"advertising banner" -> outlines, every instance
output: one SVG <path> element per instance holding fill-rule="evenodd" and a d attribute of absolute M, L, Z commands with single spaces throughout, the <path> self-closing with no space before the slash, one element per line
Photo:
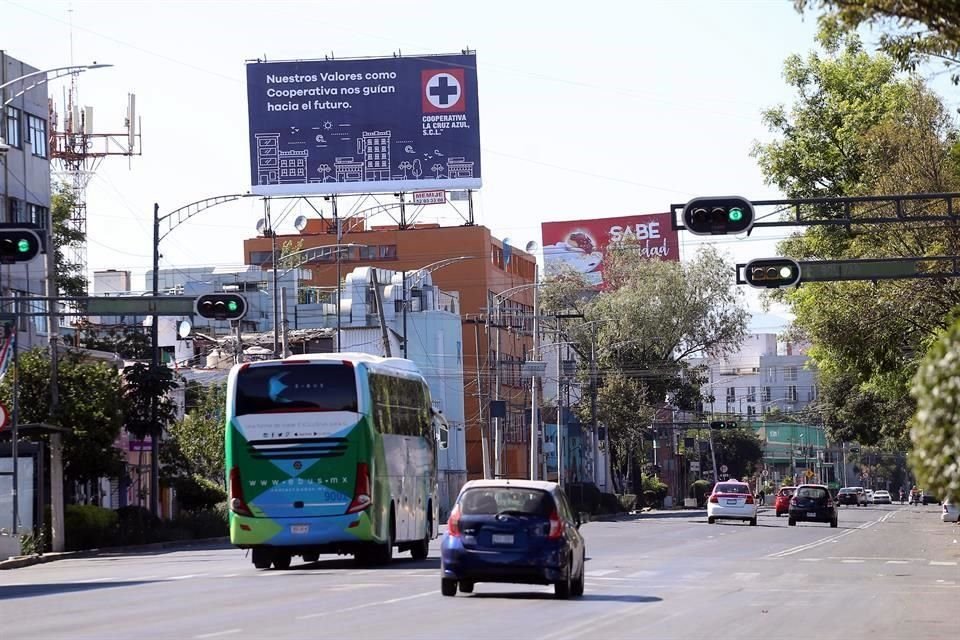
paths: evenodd
<path fill-rule="evenodd" d="M 248 111 L 252 193 L 259 195 L 353 194 L 438 189 L 475 189 L 481 187 L 481 175 L 476 58 L 475 54 L 406 57 L 268 62 L 252 62 L 247 65 Z"/>
<path fill-rule="evenodd" d="M 546 272 L 548 276 L 564 268 L 571 268 L 584 275 L 590 285 L 602 285 L 603 262 L 608 248 L 624 242 L 636 243 L 639 258 L 679 261 L 679 244 L 677 231 L 672 228 L 671 213 L 660 213 L 584 220 L 542 223 L 542 242 Z"/>

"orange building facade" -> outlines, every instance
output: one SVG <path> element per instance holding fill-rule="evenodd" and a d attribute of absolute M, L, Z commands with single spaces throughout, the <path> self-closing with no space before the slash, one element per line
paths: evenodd
<path fill-rule="evenodd" d="M 535 281 L 536 267 L 535 257 L 515 248 L 508 249 L 508 262 L 504 257 L 503 243 L 482 226 L 442 227 L 438 225 L 418 225 L 402 230 L 395 226 L 366 227 L 363 220 L 342 220 L 341 243 L 359 245 L 341 250 L 341 276 L 360 266 L 372 266 L 399 271 L 414 271 L 446 259 L 466 256 L 470 258 L 441 267 L 431 273 L 434 284 L 444 291 L 459 292 L 463 331 L 462 336 L 466 456 L 468 479 L 483 478 L 481 415 L 485 427 L 492 424 L 489 415 L 489 400 L 495 397 L 496 332 L 500 331 L 500 399 L 506 401 L 507 417 L 501 420 L 503 477 L 528 477 L 530 442 L 528 420 L 530 389 L 521 379 L 521 366 L 532 348 L 533 287 L 522 287 Z M 278 255 L 285 244 L 290 250 L 318 248 L 338 244 L 335 225 L 328 219 L 311 219 L 301 232 L 276 237 Z M 336 288 L 337 274 L 334 251 L 304 265 L 310 277 L 302 282 L 303 287 Z M 245 263 L 271 269 L 271 237 L 258 237 L 244 240 Z M 495 296 L 514 287 L 521 288 L 508 294 L 501 304 L 501 321 L 488 326 L 485 315 L 496 306 Z M 491 471 L 493 467 L 493 427 L 489 432 Z"/>

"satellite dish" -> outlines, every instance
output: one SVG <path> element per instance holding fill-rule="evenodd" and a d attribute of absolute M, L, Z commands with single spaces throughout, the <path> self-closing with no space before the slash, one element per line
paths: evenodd
<path fill-rule="evenodd" d="M 525 252 L 532 254 L 539 250 L 539 244 L 535 241 L 529 241 L 525 247 Z"/>
<path fill-rule="evenodd" d="M 306 216 L 300 215 L 295 218 L 294 225 L 297 231 L 303 231 L 307 224 L 307 220 Z"/>
<path fill-rule="evenodd" d="M 256 229 L 258 233 L 262 233 L 265 227 L 265 220 L 262 218 L 258 220 L 256 225 Z"/>
<path fill-rule="evenodd" d="M 178 336 L 182 339 L 188 338 L 190 334 L 192 329 L 192 325 L 190 321 L 185 319 L 179 322 L 177 330 Z"/>

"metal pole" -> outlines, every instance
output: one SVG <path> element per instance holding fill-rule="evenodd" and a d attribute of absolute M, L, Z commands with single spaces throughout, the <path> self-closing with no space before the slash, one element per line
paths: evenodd
<path fill-rule="evenodd" d="M 501 373 L 500 334 L 499 322 L 500 318 L 499 308 L 500 304 L 499 301 L 495 307 L 497 311 L 494 323 L 495 351 L 495 377 L 494 400 L 500 401 Z M 501 422 L 502 418 L 496 417 L 494 421 L 494 477 L 498 479 L 502 477 L 502 461 L 501 457 L 502 437 L 501 431 L 502 427 Z"/>
<path fill-rule="evenodd" d="M 532 375 L 531 380 L 531 413 L 530 436 L 530 480 L 537 480 L 538 432 L 539 420 L 537 397 L 537 375 Z M 539 361 L 539 320 L 538 265 L 535 261 L 535 273 L 533 293 L 533 361 Z"/>
<path fill-rule="evenodd" d="M 278 272 L 276 238 L 276 232 L 272 225 L 271 206 L 270 198 L 264 198 L 265 214 L 265 228 L 270 235 L 271 239 L 271 253 L 273 301 L 273 357 L 279 357 L 279 305 Z"/>
<path fill-rule="evenodd" d="M 562 435 L 562 405 L 561 374 L 562 376 L 561 366 L 562 354 L 559 339 L 561 335 L 558 324 L 557 337 L 557 364 L 556 368 L 557 384 L 557 419 L 556 438 L 558 483 L 562 488 L 563 482 Z"/>
<path fill-rule="evenodd" d="M 597 443 L 599 443 L 599 433 L 597 421 L 597 378 L 596 353 L 596 331 L 594 331 L 591 342 L 591 358 L 590 365 L 591 373 L 590 377 L 591 395 L 591 414 L 592 432 Z M 594 466 L 594 479 L 596 485 L 600 469 L 599 468 L 599 447 L 596 447 L 597 453 L 595 459 L 597 463 Z M 606 487 L 606 479 L 604 476 L 604 487 Z"/>
<path fill-rule="evenodd" d="M 14 304 L 14 318 L 11 341 L 13 350 L 12 363 L 13 375 L 12 390 L 11 438 L 12 449 L 12 519 L 12 532 L 15 536 L 18 532 L 19 510 L 19 496 L 18 485 L 19 479 L 18 462 L 19 434 L 18 430 L 19 418 L 19 380 L 21 373 L 18 367 L 19 299 Z"/>
<path fill-rule="evenodd" d="M 159 516 L 159 429 L 157 421 L 158 398 L 154 397 L 151 402 L 151 423 L 152 427 L 151 442 L 150 502 L 150 510 L 153 515 Z M 152 294 L 155 298 L 159 293 L 159 205 L 155 202 L 153 213 L 153 255 Z M 151 367 L 156 372 L 160 362 L 160 349 L 158 341 L 158 316 L 153 314 L 151 325 L 151 344 L 152 348 Z"/>
<path fill-rule="evenodd" d="M 287 301 L 287 287 L 281 287 L 280 307 L 280 311 L 282 327 L 281 357 L 285 358 L 288 354 L 288 340 Z"/>
<path fill-rule="evenodd" d="M 484 479 L 490 479 L 490 465 L 487 435 L 487 429 L 485 428 L 483 406 L 483 399 L 481 379 L 479 344 L 479 323 L 474 319 L 475 334 L 476 356 L 476 373 L 479 425 L 481 436 L 482 462 Z"/>
<path fill-rule="evenodd" d="M 235 363 L 242 363 L 243 361 L 242 339 L 241 332 L 241 321 L 237 319 L 235 326 L 236 349 L 235 358 Z"/>
<path fill-rule="evenodd" d="M 337 280 L 336 303 L 336 326 L 337 330 L 336 341 L 336 352 L 340 353 L 341 328 L 341 249 L 338 245 L 336 252 Z M 340 220 L 338 216 L 336 197 L 332 195 L 332 213 L 334 221 L 336 225 L 337 243 L 339 246 L 342 237 Z"/>
<path fill-rule="evenodd" d="M 710 448 L 711 458 L 713 469 L 713 480 L 715 484 L 719 482 L 719 468 L 717 467 L 717 463 L 715 453 L 713 435 L 713 430 L 711 426 L 708 430 Z"/>
<path fill-rule="evenodd" d="M 402 270 L 402 316 L 403 338 L 403 357 L 408 358 L 407 320 L 407 304 L 406 270 Z M 401 195 L 401 203 L 402 201 L 402 193 Z"/>
<path fill-rule="evenodd" d="M 62 552 L 65 548 L 63 479 L 62 434 L 54 431 L 50 436 L 50 467 L 49 471 L 51 514 L 51 549 L 55 552 Z M 59 368 L 58 347 L 59 321 L 57 313 L 58 303 L 54 299 L 48 301 L 48 342 L 50 361 L 50 401 L 49 416 L 51 424 L 60 424 L 57 415 L 59 408 Z M 47 297 L 53 298 L 58 295 L 56 260 L 56 252 L 54 246 L 53 222 L 52 211 L 47 212 Z"/>

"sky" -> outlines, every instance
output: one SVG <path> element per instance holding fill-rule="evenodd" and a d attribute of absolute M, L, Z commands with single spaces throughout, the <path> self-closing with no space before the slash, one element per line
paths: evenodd
<path fill-rule="evenodd" d="M 132 271 L 134 288 L 140 288 L 151 259 L 151 218 L 154 201 L 163 213 L 208 196 L 249 191 L 249 151 L 244 62 L 256 58 L 279 59 L 456 53 L 468 47 L 477 53 L 483 185 L 476 197 L 476 221 L 520 247 L 540 238 L 540 222 L 663 212 L 696 196 L 738 194 L 754 200 L 783 196 L 765 183 L 750 150 L 755 142 L 771 140 L 760 116 L 765 107 L 791 103 L 794 96 L 781 77 L 784 58 L 814 48 L 815 16 L 797 14 L 789 0 L 713 0 L 553 2 L 305 2 L 265 1 L 115 2 L 32 0 L 0 0 L 0 49 L 42 70 L 67 64 L 108 63 L 114 67 L 81 73 L 77 81 L 80 104 L 94 106 L 96 132 L 122 131 L 128 92 L 135 92 L 142 125 L 142 156 L 105 159 L 88 187 L 88 270 L 125 269 Z M 243 264 L 242 239 L 252 237 L 263 206 L 257 198 L 207 210 L 177 227 L 162 243 L 161 268 Z M 775 241 L 790 230 L 756 230 L 751 236 L 709 239 L 735 262 L 776 255 Z M 757 292 L 744 287 L 757 331 L 782 331 L 787 313 L 780 307 L 763 316 Z M 420 220 L 458 223 L 454 210 L 433 206 Z M 691 257 L 702 240 L 681 232 L 682 258 Z M 62 106 L 67 80 L 52 81 L 49 96 Z M 292 211 L 276 230 L 293 234 L 293 218 L 309 209 Z"/>

